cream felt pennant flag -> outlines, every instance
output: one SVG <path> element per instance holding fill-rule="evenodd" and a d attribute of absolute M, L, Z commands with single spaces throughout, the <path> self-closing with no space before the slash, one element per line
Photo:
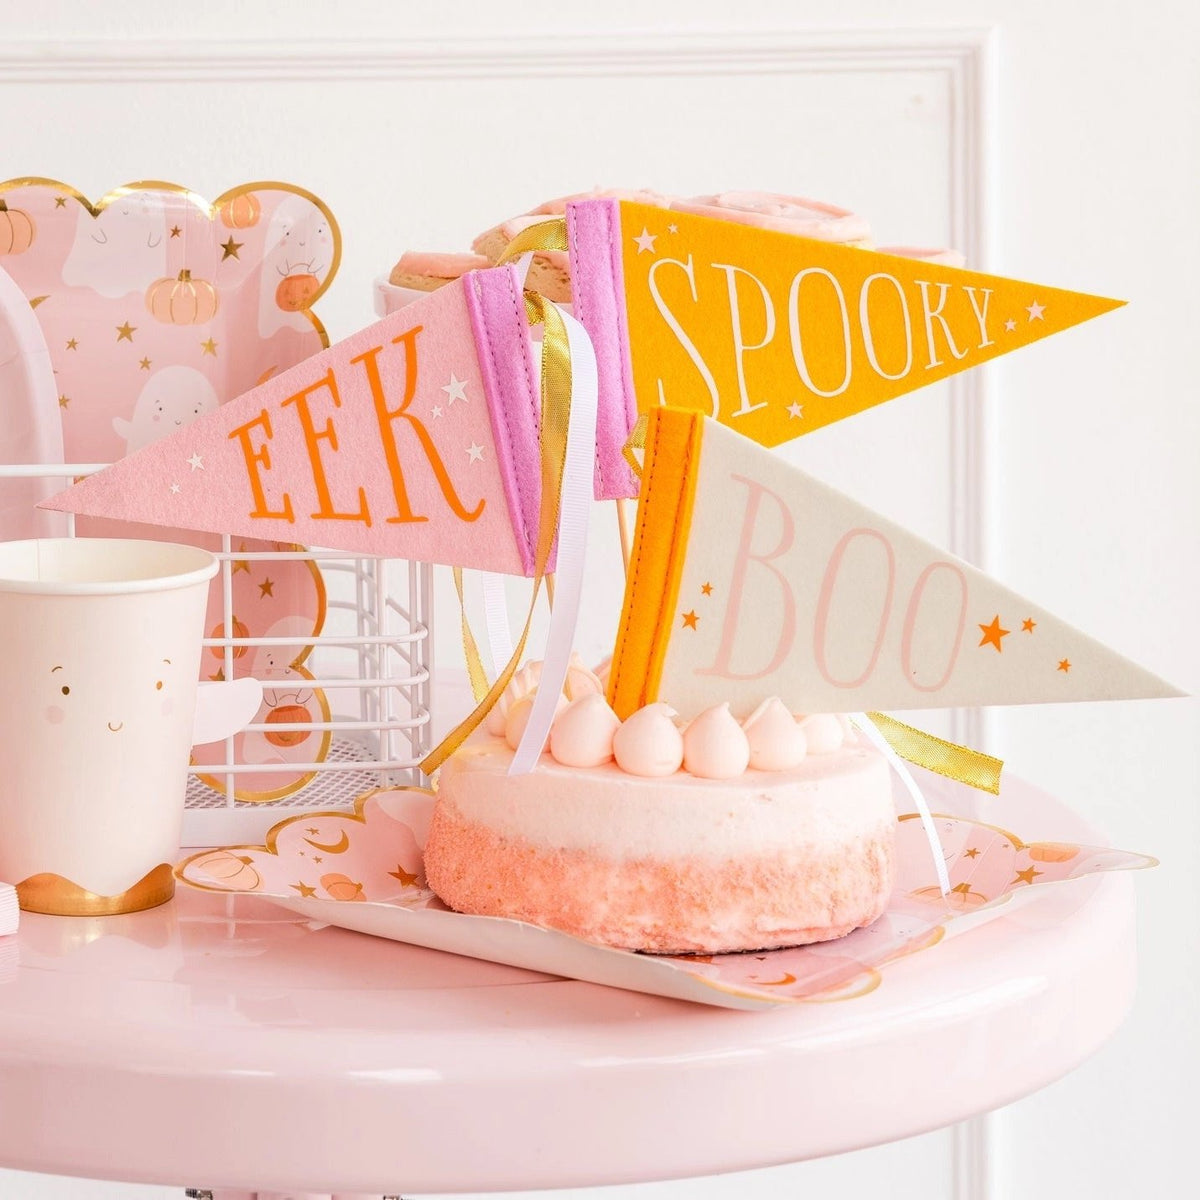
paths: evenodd
<path fill-rule="evenodd" d="M 669 209 L 610 199 L 569 204 L 566 219 L 576 314 L 593 340 L 600 365 L 600 461 L 605 496 L 636 495 L 636 484 L 618 454 L 639 413 L 661 404 L 699 410 L 762 445 L 774 446 L 1068 328 L 1120 306 L 1118 301 Z"/>
<path fill-rule="evenodd" d="M 621 718 L 653 700 L 665 700 L 687 719 L 724 700 L 743 718 L 765 699 L 777 695 L 795 712 L 840 712 L 1176 696 L 1180 691 L 973 568 L 701 414 L 663 407 L 650 413 L 635 542 L 610 680 L 610 701 Z"/>
<path fill-rule="evenodd" d="M 534 573 L 540 498 L 537 377 L 523 299 L 513 267 L 472 273 L 321 352 L 45 502 L 44 507 L 110 518 L 527 575 Z"/>

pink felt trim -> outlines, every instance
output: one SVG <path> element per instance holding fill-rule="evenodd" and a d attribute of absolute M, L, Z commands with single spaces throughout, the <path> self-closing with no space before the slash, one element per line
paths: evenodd
<path fill-rule="evenodd" d="M 597 424 L 595 493 L 597 500 L 637 496 L 639 486 L 621 452 L 637 418 L 637 404 L 633 386 L 624 293 L 619 200 L 601 199 L 567 204 L 566 219 L 572 272 L 573 310 L 593 341 L 598 367 L 599 406 Z"/>
<path fill-rule="evenodd" d="M 500 472 L 525 575 L 531 576 L 534 571 L 540 500 L 539 421 L 539 388 L 522 296 L 515 267 L 507 266 L 467 273 L 464 292 L 477 347 L 477 354 L 487 400 Z"/>

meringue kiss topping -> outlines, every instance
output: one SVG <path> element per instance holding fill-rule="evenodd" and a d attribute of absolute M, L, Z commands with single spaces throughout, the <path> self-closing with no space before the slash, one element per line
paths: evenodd
<path fill-rule="evenodd" d="M 807 749 L 809 754 L 821 754 L 834 752 L 842 747 L 846 739 L 841 721 L 836 714 L 812 714 L 799 719 L 799 725 L 807 737 Z"/>
<path fill-rule="evenodd" d="M 557 717 L 551 731 L 549 746 L 552 757 L 561 765 L 582 768 L 596 767 L 609 762 L 613 757 L 614 736 L 621 723 L 602 694 L 592 692 L 569 704 Z"/>
<path fill-rule="evenodd" d="M 597 675 L 586 666 L 576 651 L 571 657 L 563 690 L 568 700 L 574 702 L 586 696 L 595 694 L 603 695 L 605 689 Z"/>
<path fill-rule="evenodd" d="M 537 691 L 534 689 L 513 702 L 509 707 L 505 720 L 504 738 L 510 749 L 516 751 L 523 736 L 530 717 Z M 567 702 L 561 693 L 556 702 L 556 714 L 561 712 Z"/>
<path fill-rule="evenodd" d="M 703 712 L 689 724 L 683 734 L 684 764 L 685 770 L 697 777 L 712 779 L 728 779 L 742 775 L 749 765 L 751 752 L 747 736 L 731 713 L 728 704 L 721 704 Z"/>
<path fill-rule="evenodd" d="M 764 771 L 780 771 L 795 768 L 807 754 L 807 735 L 780 700 L 773 697 L 763 702 L 746 721 L 743 726 L 749 745 L 749 764 L 752 769 Z"/>
<path fill-rule="evenodd" d="M 683 763 L 684 751 L 683 738 L 672 719 L 675 712 L 665 703 L 653 703 L 635 712 L 614 732 L 613 751 L 618 766 L 629 774 L 645 777 L 660 777 L 674 774 Z"/>

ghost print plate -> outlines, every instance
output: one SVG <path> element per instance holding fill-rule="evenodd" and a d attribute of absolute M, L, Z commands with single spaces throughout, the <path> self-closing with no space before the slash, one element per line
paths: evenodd
<path fill-rule="evenodd" d="M 943 897 L 921 822 L 911 815 L 900 816 L 897 828 L 898 874 L 888 910 L 873 924 L 836 941 L 767 952 L 678 957 L 646 955 L 592 944 L 556 931 L 517 921 L 453 913 L 424 885 L 422 857 L 434 799 L 429 791 L 411 788 L 383 789 L 360 796 L 352 812 L 305 813 L 275 825 L 262 846 L 231 846 L 194 854 L 175 868 L 180 881 L 203 890 L 256 894 L 317 921 L 375 936 L 564 977 L 727 1008 L 760 1009 L 792 1004 L 852 1000 L 878 989 L 889 965 L 933 949 L 942 941 L 1012 910 L 1014 904 L 1044 904 L 1047 919 L 1053 920 L 1052 890 L 1037 885 L 1155 865 L 1150 857 L 1067 840 L 1026 841 L 977 815 L 981 807 L 1022 816 L 1046 810 L 1034 789 L 1013 780 L 998 801 L 914 767 L 929 804 L 970 815 L 939 815 L 935 822 L 952 889 Z M 1028 936 L 1028 927 L 1014 924 L 1015 936 Z"/>
<path fill-rule="evenodd" d="M 111 462 L 142 447 L 327 346 L 325 330 L 311 309 L 334 277 L 340 258 L 340 232 L 329 209 L 312 194 L 286 183 L 249 183 L 229 190 L 211 204 L 179 185 L 149 181 L 122 186 L 93 203 L 75 189 L 54 179 L 24 178 L 0 183 L 5 219 L 17 234 L 1 262 L 33 306 L 50 354 L 66 462 Z M 235 559 L 232 570 L 233 605 L 230 637 L 315 637 L 323 626 L 326 598 L 320 573 L 311 562 Z M 329 749 L 329 734 L 266 729 L 245 731 L 234 740 L 234 761 L 262 765 L 263 772 L 237 775 L 239 800 L 271 800 L 294 793 L 313 777 L 288 765 L 321 762 Z M 259 674 L 269 686 L 255 726 L 328 720 L 325 696 L 307 684 L 303 664 L 311 646 L 237 647 L 233 674 Z M 183 531 L 81 519 L 80 534 L 163 538 L 220 549 L 219 539 Z M 206 636 L 226 636 L 220 576 L 210 590 Z M 225 678 L 224 654 L 216 647 L 204 657 L 203 679 Z M 246 539 L 232 547 L 248 552 L 290 548 Z M 202 755 L 224 763 L 225 746 L 206 747 Z"/>

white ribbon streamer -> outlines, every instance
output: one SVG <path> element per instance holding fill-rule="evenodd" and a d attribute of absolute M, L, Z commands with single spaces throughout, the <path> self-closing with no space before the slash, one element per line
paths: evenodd
<path fill-rule="evenodd" d="M 508 616 L 504 577 L 491 572 L 480 572 L 486 634 L 491 662 L 491 678 L 494 680 L 513 655 L 513 646 Z"/>
<path fill-rule="evenodd" d="M 851 715 L 852 722 L 884 756 L 898 776 L 916 807 L 929 845 L 942 895 L 947 895 L 951 889 L 944 853 L 929 807 L 906 763 L 899 757 L 874 724 L 865 713 L 856 713 Z"/>
<path fill-rule="evenodd" d="M 507 773 L 514 776 L 532 771 L 545 746 L 567 676 L 576 633 L 587 547 L 589 513 L 593 498 L 598 386 L 596 361 L 592 344 L 582 325 L 559 308 L 568 336 L 572 389 L 558 525 L 555 599 L 549 625 L 540 679 L 527 725 Z"/>

